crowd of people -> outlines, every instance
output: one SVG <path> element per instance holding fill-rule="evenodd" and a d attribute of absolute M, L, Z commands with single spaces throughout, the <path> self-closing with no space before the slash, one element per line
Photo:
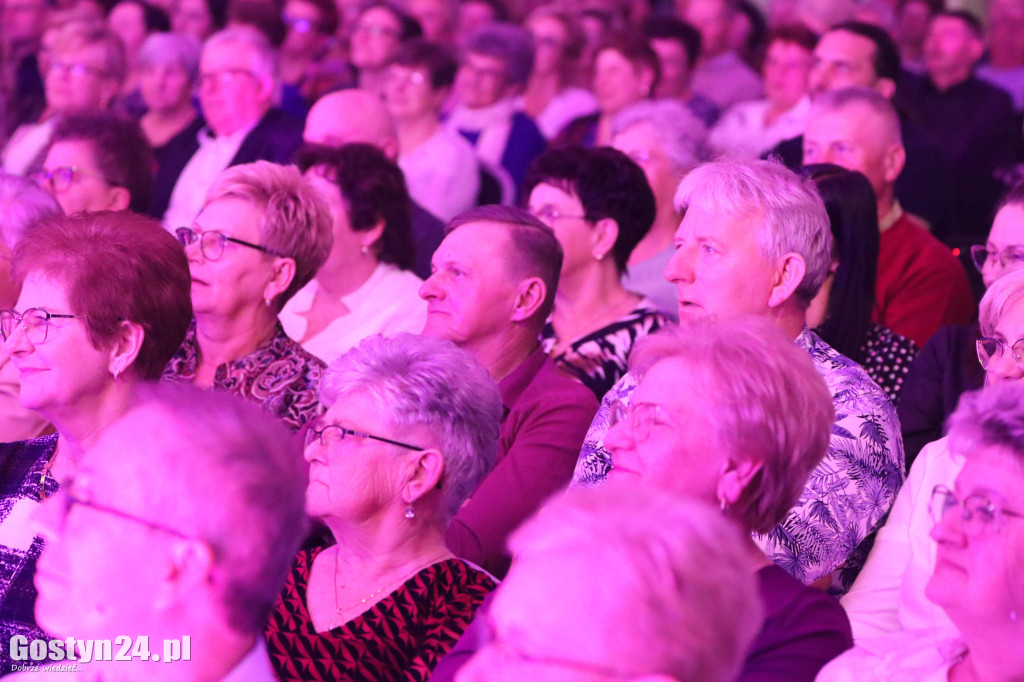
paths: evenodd
<path fill-rule="evenodd" d="M 1024 672 L 1024 312 L 1024 0 L 994 0 L 981 7 L 937 0 L 93 0 L 0 0 L 0 677 L 45 681 L 71 667 L 91 682 L 146 679 L 203 682 L 641 680 L 664 682 L 1009 681 Z"/>

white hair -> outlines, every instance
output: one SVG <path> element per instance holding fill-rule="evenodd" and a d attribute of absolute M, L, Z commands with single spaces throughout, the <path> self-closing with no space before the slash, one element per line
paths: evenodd
<path fill-rule="evenodd" d="M 273 83 L 276 94 L 279 85 L 278 76 L 278 61 L 276 51 L 264 35 L 258 30 L 250 26 L 243 25 L 229 27 L 211 35 L 203 45 L 203 53 L 220 47 L 234 45 L 244 45 L 251 49 L 254 57 L 251 65 L 253 72 L 258 76 L 269 80 Z"/>
<path fill-rule="evenodd" d="M 628 107 L 619 113 L 612 122 L 612 134 L 617 135 L 639 124 L 649 123 L 656 132 L 661 147 L 670 161 L 674 170 L 682 175 L 706 160 L 708 131 L 704 125 L 690 110 L 687 106 L 676 100 L 664 99 L 660 100 L 644 100 Z"/>

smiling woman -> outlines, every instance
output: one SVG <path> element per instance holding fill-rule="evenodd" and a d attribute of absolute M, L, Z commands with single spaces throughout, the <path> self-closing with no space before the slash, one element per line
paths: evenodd
<path fill-rule="evenodd" d="M 38 411 L 56 426 L 58 435 L 0 446 L 0 571 L 4 577 L 0 591 L 0 642 L 20 633 L 31 639 L 45 637 L 36 627 L 32 611 L 35 594 L 32 578 L 43 543 L 29 519 L 38 501 L 55 493 L 82 450 L 128 409 L 139 381 L 154 381 L 183 337 L 191 315 L 187 263 L 178 245 L 156 222 L 130 213 L 99 212 L 68 218 L 51 218 L 29 229 L 13 253 L 13 275 L 22 292 L 14 309 L 0 312 L 0 329 L 5 351 L 20 374 L 22 406 Z M 8 646 L 0 647 L 0 662 L 7 671 Z"/>

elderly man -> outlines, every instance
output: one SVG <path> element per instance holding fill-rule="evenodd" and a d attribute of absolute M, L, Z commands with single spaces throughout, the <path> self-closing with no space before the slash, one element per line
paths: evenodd
<path fill-rule="evenodd" d="M 676 204 L 684 216 L 675 237 L 676 252 L 664 273 L 677 287 L 680 321 L 707 316 L 724 318 L 750 313 L 768 318 L 809 354 L 832 394 L 836 415 L 828 455 L 811 474 L 800 500 L 782 524 L 759 540 L 770 559 L 798 579 L 843 591 L 864 562 L 859 545 L 880 524 L 904 478 L 903 449 L 895 410 L 882 390 L 855 363 L 833 350 L 805 326 L 806 309 L 827 275 L 832 247 L 828 218 L 820 197 L 791 171 L 772 161 L 722 161 L 701 166 L 685 177 L 676 194 Z M 627 374 L 605 397 L 585 441 L 574 477 L 574 486 L 602 484 L 613 462 L 604 444 L 611 404 L 617 400 L 627 402 L 637 383 L 633 374 Z"/>
<path fill-rule="evenodd" d="M 298 445 L 274 418 L 232 396 L 168 384 L 145 387 L 124 417 L 113 424 L 81 458 L 73 476 L 41 510 L 38 524 L 47 546 L 38 563 L 36 615 L 41 626 L 56 638 L 80 640 L 74 655 L 91 679 L 256 682 L 275 680 L 261 634 L 307 526 L 304 504 L 307 476 Z M 87 640 L 113 640 L 128 636 L 137 650 L 129 660 L 100 661 L 92 649 L 93 663 L 85 663 Z M 24 674 L 25 679 L 48 677 L 41 671 Z"/>
<path fill-rule="evenodd" d="M 199 101 L 208 126 L 200 132 L 195 144 L 181 150 L 189 159 L 171 188 L 168 177 L 154 189 L 154 210 L 166 205 L 162 220 L 169 229 L 190 225 L 202 207 L 206 191 L 216 177 L 228 167 L 263 160 L 287 164 L 301 142 L 302 126 L 300 122 L 272 107 L 276 88 L 276 55 L 263 35 L 251 27 L 240 26 L 223 30 L 206 40 L 201 58 L 198 85 Z"/>
<path fill-rule="evenodd" d="M 965 271 L 951 251 L 934 237 L 918 219 L 903 210 L 894 194 L 895 183 L 903 169 L 905 156 L 897 113 L 888 99 L 870 89 L 853 87 L 825 93 L 814 101 L 804 138 L 804 164 L 833 163 L 865 175 L 875 191 L 881 236 L 876 281 L 875 321 L 912 340 L 920 347 L 944 324 L 968 324 L 973 317 L 975 306 Z"/>
<path fill-rule="evenodd" d="M 1021 128 L 1010 96 L 999 88 L 974 76 L 972 71 L 984 52 L 982 27 L 977 19 L 965 10 L 941 12 L 934 16 L 929 26 L 924 47 L 926 75 L 906 79 L 900 86 L 899 101 L 919 122 L 923 129 L 940 141 L 953 164 L 956 229 L 947 242 L 967 250 L 970 245 L 983 243 L 994 210 L 1005 188 L 994 175 L 998 169 L 1014 165 L 1021 156 Z"/>
<path fill-rule="evenodd" d="M 371 144 L 381 149 L 392 162 L 397 162 L 399 154 L 399 142 L 394 122 L 380 97 L 363 90 L 351 89 L 328 94 L 322 97 L 312 107 L 307 118 L 303 135 L 303 142 L 337 148 L 350 143 L 362 143 Z M 414 200 L 410 198 L 412 228 L 416 254 L 413 271 L 422 278 L 430 277 L 431 257 L 444 237 L 444 224 Z"/>
<path fill-rule="evenodd" d="M 429 305 L 424 334 L 448 339 L 473 355 L 498 382 L 506 412 L 499 433 L 498 464 L 456 516 L 447 533 L 448 547 L 457 555 L 478 564 L 501 578 L 507 570 L 509 558 L 505 551 L 506 537 L 550 495 L 568 485 L 580 445 L 598 403 L 587 387 L 561 374 L 540 347 L 537 339 L 552 308 L 562 262 L 562 250 L 551 229 L 521 209 L 491 205 L 467 211 L 447 225 L 447 236 L 433 256 L 433 273 L 419 292 Z"/>
<path fill-rule="evenodd" d="M 822 36 L 814 51 L 814 64 L 809 76 L 809 93 L 812 100 L 829 91 L 852 86 L 867 87 L 890 99 L 896 94 L 896 83 L 901 77 L 899 50 L 892 38 L 881 28 L 867 23 L 852 21 L 836 25 Z M 907 210 L 927 221 L 936 235 L 943 238 L 953 230 L 951 197 L 953 192 L 952 170 L 948 156 L 935 140 L 917 125 L 901 119 L 901 132 L 906 151 L 906 164 L 895 185 L 895 194 Z M 768 157 L 780 157 L 787 166 L 795 169 L 801 165 L 803 140 L 802 136 L 783 141 L 768 153 Z"/>

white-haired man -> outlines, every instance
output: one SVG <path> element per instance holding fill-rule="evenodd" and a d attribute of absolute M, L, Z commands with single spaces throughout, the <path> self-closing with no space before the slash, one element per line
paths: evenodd
<path fill-rule="evenodd" d="M 206 191 L 216 177 L 228 167 L 263 160 L 287 164 L 301 142 L 302 123 L 273 107 L 277 90 L 276 55 L 265 37 L 254 28 L 242 26 L 226 29 L 210 37 L 204 45 L 197 84 L 199 100 L 207 125 L 199 134 L 195 142 L 182 148 L 170 163 L 179 163 L 182 156 L 189 158 L 177 178 L 154 187 L 153 206 L 167 205 L 162 221 L 170 229 L 190 225 L 202 207 Z"/>
<path fill-rule="evenodd" d="M 800 499 L 783 523 L 759 540 L 770 559 L 800 580 L 843 591 L 864 562 L 858 546 L 880 524 L 904 478 L 903 448 L 895 409 L 880 388 L 855 363 L 835 351 L 806 327 L 806 310 L 825 278 L 831 261 L 832 239 L 825 207 L 815 191 L 791 171 L 772 161 L 721 161 L 700 166 L 685 177 L 676 194 L 676 204 L 684 216 L 675 237 L 676 252 L 664 273 L 677 287 L 680 321 L 703 317 L 728 318 L 751 313 L 769 319 L 810 355 L 832 394 L 836 415 L 828 455 L 812 473 Z M 602 484 L 613 464 L 603 442 L 613 401 L 627 402 L 636 385 L 635 377 L 628 373 L 605 397 L 585 441 L 574 477 L 574 485 Z"/>

